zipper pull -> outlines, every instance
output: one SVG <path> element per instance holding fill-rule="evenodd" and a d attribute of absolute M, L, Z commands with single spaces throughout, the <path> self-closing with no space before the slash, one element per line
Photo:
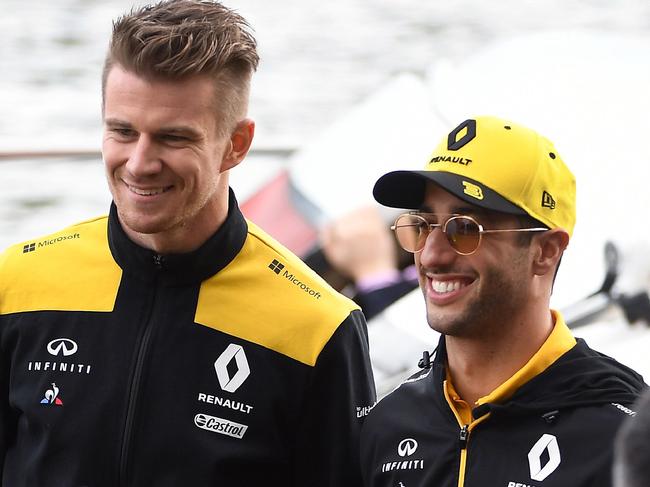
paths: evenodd
<path fill-rule="evenodd" d="M 466 449 L 469 435 L 469 425 L 466 424 L 461 428 L 459 437 L 459 441 L 460 449 L 462 450 Z"/>
<path fill-rule="evenodd" d="M 155 254 L 153 257 L 154 264 L 158 269 L 162 269 L 164 265 L 164 258 L 163 256 L 159 254 Z"/>

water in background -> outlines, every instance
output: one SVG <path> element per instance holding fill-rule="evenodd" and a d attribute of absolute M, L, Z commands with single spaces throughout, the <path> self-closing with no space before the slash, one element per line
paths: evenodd
<path fill-rule="evenodd" d="M 262 61 L 253 86 L 251 114 L 257 121 L 257 144 L 264 146 L 302 146 L 398 71 L 424 72 L 438 59 L 462 59 L 489 42 L 527 32 L 552 28 L 584 28 L 598 32 L 616 31 L 645 34 L 650 31 L 650 4 L 645 0 L 622 0 L 615 2 L 577 0 L 480 2 L 476 0 L 441 2 L 414 0 L 281 0 L 234 0 L 225 2 L 247 17 L 256 30 Z M 101 141 L 99 79 L 110 28 L 110 21 L 133 4 L 125 0 L 32 0 L 3 0 L 0 30 L 0 150 L 98 147 Z M 101 160 L 52 160 L 0 161 L 0 248 L 105 210 L 109 197 L 102 179 Z M 268 171 L 282 161 L 258 160 L 248 166 Z"/>

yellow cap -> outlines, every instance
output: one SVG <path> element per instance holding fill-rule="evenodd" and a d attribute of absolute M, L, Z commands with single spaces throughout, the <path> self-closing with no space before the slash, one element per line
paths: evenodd
<path fill-rule="evenodd" d="M 512 214 L 527 214 L 551 228 L 563 228 L 572 236 L 576 218 L 576 189 L 575 178 L 549 140 L 529 128 L 495 117 L 485 116 L 466 120 L 449 133 L 435 149 L 423 171 L 394 171 L 384 175 L 376 182 L 373 192 L 375 199 L 382 204 L 390 207 L 416 209 L 422 205 L 427 181 L 432 181 L 463 200 L 480 207 Z"/>

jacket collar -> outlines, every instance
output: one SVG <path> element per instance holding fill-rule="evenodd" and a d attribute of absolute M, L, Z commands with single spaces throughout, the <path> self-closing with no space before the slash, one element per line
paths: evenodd
<path fill-rule="evenodd" d="M 247 224 L 239 208 L 233 190 L 229 189 L 228 214 L 223 224 L 201 247 L 189 253 L 160 255 L 149 249 L 141 247 L 128 238 L 119 221 L 115 204 L 111 204 L 108 222 L 108 239 L 110 249 L 115 260 L 125 273 L 149 282 L 159 279 L 165 285 L 183 285 L 199 283 L 217 273 L 232 261 L 242 248 L 248 232 Z"/>
<path fill-rule="evenodd" d="M 475 420 L 489 413 L 496 414 L 540 414 L 564 408 L 612 403 L 628 404 L 633 402 L 645 385 L 640 375 L 610 358 L 590 349 L 582 339 L 575 339 L 558 312 L 554 312 L 556 319 L 556 327 L 538 353 L 517 373 L 494 392 L 480 400 L 480 405 L 473 409 L 472 415 Z M 431 375 L 434 385 L 431 392 L 437 405 L 453 417 L 450 406 L 444 396 L 443 389 L 446 378 L 446 368 L 447 354 L 444 334 L 441 335 L 434 360 L 432 364 L 433 371 Z"/>

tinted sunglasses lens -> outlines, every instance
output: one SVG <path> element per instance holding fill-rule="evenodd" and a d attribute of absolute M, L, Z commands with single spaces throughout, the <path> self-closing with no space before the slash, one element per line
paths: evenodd
<path fill-rule="evenodd" d="M 448 240 L 451 245 L 458 253 L 466 255 L 474 252 L 478 247 L 480 240 L 480 230 L 478 225 L 473 219 L 462 217 L 453 217 L 447 221 L 445 232 Z"/>
<path fill-rule="evenodd" d="M 404 249 L 410 252 L 416 252 L 422 249 L 428 233 L 428 223 L 423 219 L 415 215 L 402 215 L 396 220 L 395 227 L 395 232 L 398 242 L 402 247 Z"/>

